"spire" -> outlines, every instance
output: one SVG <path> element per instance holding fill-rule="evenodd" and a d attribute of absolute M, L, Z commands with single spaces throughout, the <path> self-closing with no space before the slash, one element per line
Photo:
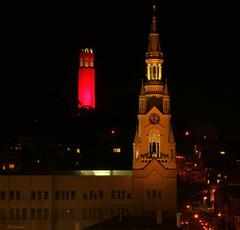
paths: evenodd
<path fill-rule="evenodd" d="M 164 92 L 164 95 L 168 95 L 168 90 L 167 77 L 165 80 L 164 90 L 163 94 Z"/>
<path fill-rule="evenodd" d="M 148 49 L 146 53 L 146 57 L 149 58 L 158 58 L 162 59 L 163 57 L 163 56 L 160 45 L 159 39 L 159 35 L 157 29 L 156 9 L 156 6 L 154 2 L 153 4 L 153 11 L 152 20 L 150 28 L 149 37 Z"/>

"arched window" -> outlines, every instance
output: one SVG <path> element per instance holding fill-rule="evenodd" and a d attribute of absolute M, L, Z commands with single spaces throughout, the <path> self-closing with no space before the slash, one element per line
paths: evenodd
<path fill-rule="evenodd" d="M 149 136 L 149 150 L 150 156 L 153 156 L 158 157 L 160 154 L 160 135 L 159 131 L 158 131 L 154 129 L 150 131 Z"/>

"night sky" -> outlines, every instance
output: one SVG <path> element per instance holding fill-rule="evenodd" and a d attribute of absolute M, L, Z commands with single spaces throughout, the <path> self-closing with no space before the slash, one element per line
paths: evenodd
<path fill-rule="evenodd" d="M 133 122 L 137 114 L 137 101 L 141 79 L 145 73 L 145 55 L 151 18 L 152 5 L 150 0 L 145 0 L 133 2 L 123 0 L 121 1 L 79 1 L 71 4 L 67 1 L 60 3 L 35 3 L 8 5 L 3 7 L 1 35 L 2 64 L 1 73 L 1 126 L 7 130 L 15 124 L 37 119 L 47 121 L 68 116 L 73 111 L 77 93 L 76 85 L 77 81 L 78 56 L 81 48 L 90 47 L 95 50 L 96 76 L 96 112 L 108 115 L 110 119 L 121 119 L 129 123 Z M 174 125 L 183 127 L 193 123 L 213 124 L 228 138 L 239 139 L 240 119 L 239 99 L 240 95 L 239 85 L 240 81 L 239 65 L 238 32 L 239 28 L 237 14 L 237 7 L 228 3 L 201 1 L 180 1 L 165 0 L 157 1 L 158 9 L 157 15 L 161 46 L 164 53 L 165 62 L 164 67 L 164 76 L 168 78 Z"/>

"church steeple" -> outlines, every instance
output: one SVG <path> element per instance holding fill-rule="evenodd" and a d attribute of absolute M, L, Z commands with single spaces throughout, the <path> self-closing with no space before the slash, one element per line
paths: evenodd
<path fill-rule="evenodd" d="M 163 62 L 163 55 L 160 44 L 159 38 L 159 34 L 157 30 L 157 25 L 156 10 L 156 6 L 157 5 L 153 4 L 153 10 L 152 21 L 151 23 L 148 41 L 148 49 L 146 53 L 146 59 L 145 61 L 147 65 L 147 80 L 150 81 L 158 81 L 162 79 L 162 66 L 161 66 Z"/>
<path fill-rule="evenodd" d="M 146 58 L 163 58 L 163 56 L 160 45 L 159 39 L 159 35 L 157 29 L 156 9 L 156 7 L 155 2 L 153 5 L 153 11 L 152 20 L 150 28 L 149 37 L 148 49 L 146 53 Z"/>

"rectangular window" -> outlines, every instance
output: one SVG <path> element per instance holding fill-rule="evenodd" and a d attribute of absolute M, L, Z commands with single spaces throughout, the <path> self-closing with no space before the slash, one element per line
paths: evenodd
<path fill-rule="evenodd" d="M 44 191 L 44 200 L 47 200 L 48 198 L 48 191 Z"/>
<path fill-rule="evenodd" d="M 92 210 L 92 217 L 93 219 L 97 219 L 97 210 L 98 209 L 94 208 Z"/>
<path fill-rule="evenodd" d="M 83 199 L 86 200 L 88 199 L 88 194 L 86 193 L 83 194 Z"/>
<path fill-rule="evenodd" d="M 76 191 L 73 191 L 72 189 L 71 194 L 71 199 L 74 200 L 75 200 L 76 196 Z"/>
<path fill-rule="evenodd" d="M 88 210 L 88 218 L 91 219 L 92 219 L 92 209 L 90 207 Z"/>
<path fill-rule="evenodd" d="M 14 210 L 15 209 L 11 208 L 9 210 L 9 218 L 10 220 L 14 220 L 15 216 L 14 218 Z"/>
<path fill-rule="evenodd" d="M 88 219 L 87 212 L 87 208 L 83 208 L 82 212 L 83 218 L 84 219 Z"/>
<path fill-rule="evenodd" d="M 31 199 L 34 200 L 36 199 L 36 192 L 34 191 L 32 191 L 31 195 Z"/>
<path fill-rule="evenodd" d="M 1 191 L 0 194 L 0 198 L 1 200 L 5 200 L 6 198 L 6 192 L 5 191 Z"/>
<path fill-rule="evenodd" d="M 42 191 L 38 191 L 37 195 L 38 197 L 37 196 L 38 200 L 42 200 Z"/>
<path fill-rule="evenodd" d="M 12 200 L 14 199 L 14 191 L 10 191 L 9 194 L 9 199 Z"/>
<path fill-rule="evenodd" d="M 128 193 L 127 195 L 127 199 L 131 199 L 131 193 Z"/>
<path fill-rule="evenodd" d="M 48 208 L 44 208 L 43 211 L 43 216 L 44 220 L 47 220 L 48 218 Z"/>
<path fill-rule="evenodd" d="M 55 199 L 58 200 L 60 199 L 60 193 L 61 192 L 57 191 L 55 193 Z"/>
<path fill-rule="evenodd" d="M 32 208 L 31 211 L 31 219 L 34 220 L 36 219 L 36 209 Z"/>
<path fill-rule="evenodd" d="M 61 199 L 64 200 L 65 200 L 65 191 L 62 191 L 61 195 Z"/>
<path fill-rule="evenodd" d="M 123 189 L 122 194 L 122 199 L 125 199 L 125 191 Z"/>
<path fill-rule="evenodd" d="M 103 213 L 101 208 L 98 208 L 98 218 L 101 219 L 103 218 Z"/>
<path fill-rule="evenodd" d="M 25 220 L 27 219 L 27 210 L 28 209 L 24 208 L 22 210 L 22 219 Z"/>
<path fill-rule="evenodd" d="M 121 148 L 117 147 L 115 147 L 114 149 L 113 147 L 113 152 L 116 153 L 120 153 L 121 152 Z"/>
<path fill-rule="evenodd" d="M 118 194 L 117 197 L 119 199 L 121 199 L 121 191 L 117 191 L 119 192 L 116 194 Z"/>
<path fill-rule="evenodd" d="M 21 192 L 20 191 L 16 191 L 16 200 L 20 200 L 21 198 Z"/>
<path fill-rule="evenodd" d="M 93 192 L 94 191 L 90 190 L 89 195 L 89 199 L 93 199 Z"/>
<path fill-rule="evenodd" d="M 154 200 L 157 196 L 157 191 L 156 190 L 152 190 L 152 197 Z"/>
<path fill-rule="evenodd" d="M 20 209 L 18 208 L 16 208 L 16 220 L 20 220 Z"/>
<path fill-rule="evenodd" d="M 70 199 L 69 198 L 69 191 L 66 191 L 66 200 Z"/>
<path fill-rule="evenodd" d="M 112 207 L 110 210 L 110 216 L 113 217 L 114 217 L 114 209 Z M 99 215 L 99 219 L 102 219 L 100 217 Z M 100 208 L 99 207 L 99 209 L 100 209 Z"/>
<path fill-rule="evenodd" d="M 147 198 L 150 199 L 150 197 L 151 191 L 149 190 L 147 190 Z"/>
<path fill-rule="evenodd" d="M 103 199 L 103 191 L 101 189 L 99 192 L 99 199 Z"/>
<path fill-rule="evenodd" d="M 38 220 L 42 219 L 42 210 L 43 209 L 39 208 L 37 210 L 37 219 L 40 219 Z"/>
<path fill-rule="evenodd" d="M 114 190 L 112 190 L 112 194 L 111 198 L 114 199 L 116 199 L 116 191 Z"/>
<path fill-rule="evenodd" d="M 6 215 L 5 210 L 6 209 L 2 208 L 0 210 L 0 220 L 6 220 Z"/>

